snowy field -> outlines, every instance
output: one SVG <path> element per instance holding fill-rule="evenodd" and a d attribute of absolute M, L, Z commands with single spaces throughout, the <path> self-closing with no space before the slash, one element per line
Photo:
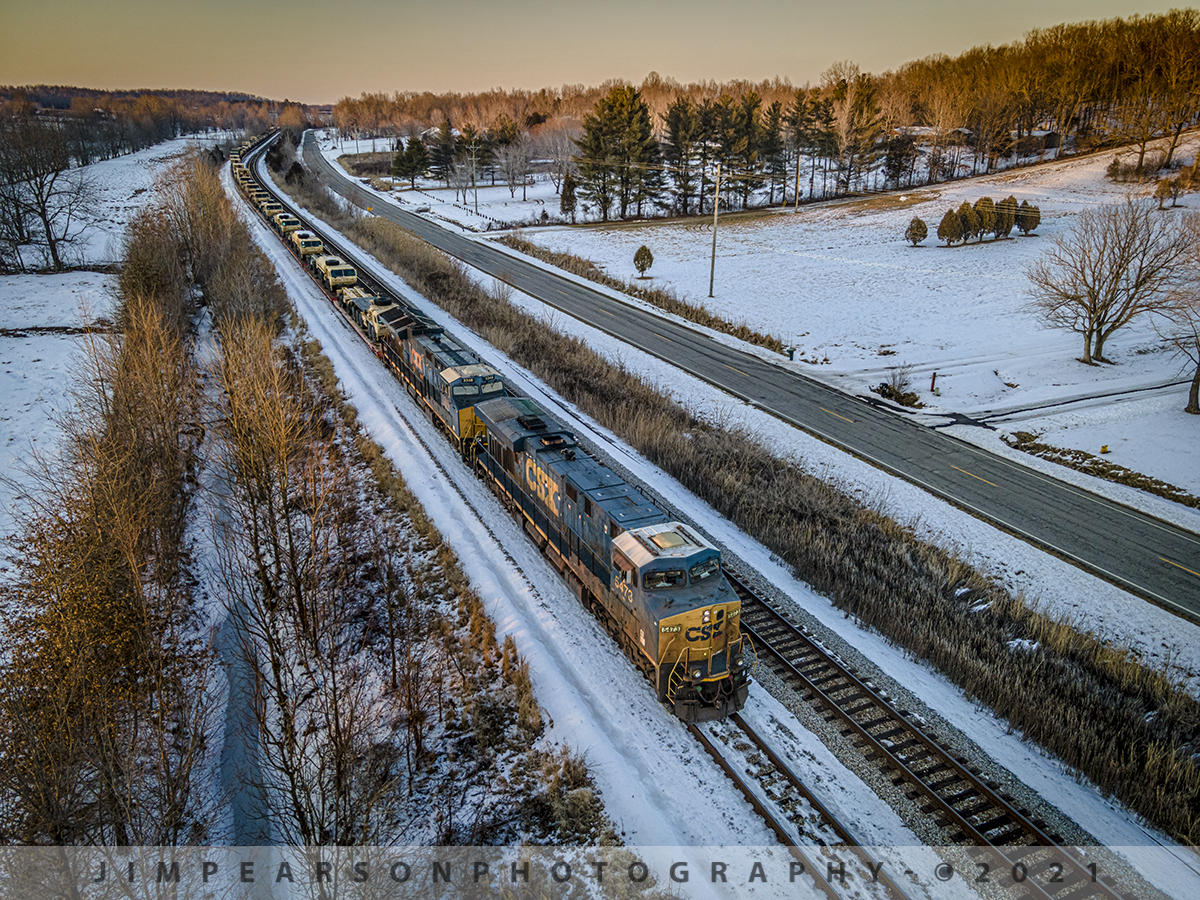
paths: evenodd
<path fill-rule="evenodd" d="M 549 736 L 585 751 L 610 813 L 629 844 L 754 843 L 761 831 L 723 777 L 706 777 L 710 765 L 683 737 L 681 725 L 653 702 L 649 690 L 491 495 L 459 463 L 456 454 L 304 275 L 266 227 L 255 221 L 253 234 L 274 261 L 313 335 L 320 340 L 362 422 L 403 471 L 430 473 L 408 483 L 459 556 L 501 633 L 511 633 L 530 662 L 536 694 L 553 724 Z M 832 631 L 841 636 L 958 727 L 1000 763 L 1111 847 L 1137 848 L 1127 853 L 1143 876 L 1174 897 L 1188 897 L 1200 862 L 1160 834 L 1148 833 L 1134 818 L 1007 730 L 1006 724 L 967 700 L 940 676 L 875 635 L 862 631 L 824 598 L 793 578 L 769 553 L 607 432 L 437 308 L 426 302 L 423 310 L 496 365 L 507 378 L 642 479 L 672 498 L 683 512 Z M 1061 601 L 1104 593 L 1103 584 L 897 481 L 881 489 L 879 473 L 740 404 L 650 358 L 547 309 L 514 290 L 513 300 L 585 338 L 590 345 L 663 383 L 669 380 L 693 403 L 723 408 L 728 417 L 775 429 L 768 438 L 814 451 L 813 459 L 846 484 L 853 478 L 891 496 L 877 498 L 956 533 L 970 551 L 973 541 L 1011 562 L 1013 578 L 1045 581 Z M 791 734 L 788 758 L 831 807 L 850 815 L 864 844 L 914 846 L 911 836 L 886 805 L 832 757 L 824 746 L 762 690 L 753 693 L 746 716 L 776 734 Z M 1133 603 L 1137 612 L 1126 615 L 1149 652 L 1163 638 L 1200 647 L 1200 630 L 1108 587 L 1115 621 L 1121 607 Z M 381 265 L 372 264 L 370 274 L 419 302 L 419 295 Z M 668 791 L 663 786 L 694 783 L 698 778 L 707 785 L 704 791 Z"/>
<path fill-rule="evenodd" d="M 1051 237 L 1069 230 L 1081 209 L 1151 192 L 1153 185 L 1114 185 L 1103 176 L 1111 153 L 898 194 L 826 203 L 793 211 L 730 215 L 719 228 L 714 299 L 708 297 L 712 233 L 710 222 L 617 224 L 523 229 L 525 239 L 593 260 L 613 277 L 634 278 L 633 253 L 644 243 L 655 255 L 646 284 L 669 288 L 731 320 L 776 335 L 796 349 L 795 362 L 781 362 L 856 395 L 887 379 L 892 367 L 911 366 L 912 389 L 921 394 L 923 420 L 945 425 L 954 412 L 982 423 L 950 426 L 950 433 L 1064 477 L 1062 468 L 1007 449 L 999 436 L 1019 430 L 1041 434 L 1046 443 L 1097 453 L 1108 444 L 1110 461 L 1200 495 L 1200 419 L 1183 413 L 1189 372 L 1167 351 L 1148 320 L 1118 331 L 1105 347 L 1115 366 L 1088 367 L 1080 363 L 1081 337 L 1044 328 L 1023 308 L 1029 296 L 1024 267 L 1043 253 Z M 544 208 L 557 215 L 558 199 L 549 180 L 529 188 L 529 201 L 512 200 L 505 186 L 479 188 L 479 209 L 453 201 L 453 192 L 427 182 L 418 194 L 407 190 L 380 195 L 409 208 L 429 204 L 430 216 L 482 230 L 493 220 L 520 222 L 536 218 Z M 1010 195 L 1041 207 L 1042 223 L 1033 236 L 946 247 L 936 241 L 935 232 L 945 210 L 987 195 L 998 201 Z M 1094 488 L 1162 515 L 1162 506 L 1138 491 Z M 902 236 L 913 215 L 925 219 L 931 235 L 915 249 Z M 1169 517 L 1200 531 L 1200 511 L 1186 510 Z M 355 150 L 350 142 L 339 148 L 326 139 L 322 150 L 330 160 Z M 1180 208 L 1163 212 L 1173 218 L 1200 204 L 1196 195 L 1187 195 Z M 1179 157 L 1190 164 L 1198 150 L 1195 138 L 1181 147 Z M 935 371 L 937 394 L 929 389 Z"/>
<path fill-rule="evenodd" d="M 948 410 L 998 418 L 994 428 L 954 425 L 946 430 L 1045 473 L 1200 532 L 1200 511 L 1013 450 L 998 438 L 1005 429 L 1043 432 L 1047 441 L 1097 452 L 1108 443 L 1112 460 L 1200 494 L 1200 418 L 1183 413 L 1184 387 L 1129 391 L 1179 379 L 1179 365 L 1164 352 L 1137 353 L 1160 345 L 1151 328 L 1117 333 L 1106 350 L 1119 365 L 1087 368 L 1073 359 L 1080 351 L 1074 336 L 1042 329 L 1020 309 L 1025 301 L 1022 267 L 1047 245 L 1045 236 L 945 248 L 931 241 L 912 249 L 901 236 L 913 214 L 936 224 L 945 208 L 982 196 L 1026 198 L 1043 210 L 1038 235 L 1060 232 L 1081 208 L 1119 199 L 1134 189 L 1104 179 L 1108 155 L 1028 169 L 922 193 L 816 207 L 722 224 L 716 301 L 707 301 L 708 262 L 684 256 L 688 241 L 711 244 L 711 232 L 700 225 L 667 224 L 525 230 L 522 236 L 605 263 L 612 275 L 633 276 L 632 251 L 643 242 L 654 247 L 655 268 L 677 275 L 672 286 L 684 293 L 683 278 L 698 276 L 703 284 L 692 296 L 765 330 L 783 334 L 782 322 L 795 329 L 805 313 L 792 307 L 777 272 L 812 272 L 827 294 L 824 304 L 804 302 L 828 337 L 817 363 L 790 362 L 757 347 L 749 351 L 858 394 L 877 383 L 898 360 L 918 366 L 913 346 L 933 358 L 913 380 L 929 409 L 919 412 L 928 423 L 945 425 Z M 1194 692 L 1200 693 L 1200 628 L 1069 565 L 767 415 L 514 290 L 513 302 L 583 338 L 602 354 L 637 371 L 704 417 L 750 430 L 783 456 L 791 456 L 935 542 L 958 550 L 972 563 L 1054 614 L 1070 617 L 1114 644 L 1127 646 L 1153 667 L 1170 662 Z M 923 319 L 908 322 L 909 350 L 884 357 L 847 337 L 855 327 L 871 332 L 923 303 Z M 752 287 L 739 311 L 721 306 L 721 274 L 736 266 Z M 929 293 L 956 298 L 958 314 L 942 315 Z M 937 370 L 940 398 L 927 391 L 932 370 Z M 333 160 L 343 152 L 326 139 L 323 155 Z M 1198 146 L 1191 140 L 1181 151 L 1190 161 Z M 889 306 L 884 294 L 908 298 L 904 304 Z M 839 292 L 835 283 L 843 270 L 848 286 Z M 734 253 L 731 231 L 744 249 Z"/>

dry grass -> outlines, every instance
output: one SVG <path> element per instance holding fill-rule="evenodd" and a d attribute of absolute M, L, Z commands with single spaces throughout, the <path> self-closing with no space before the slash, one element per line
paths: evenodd
<path fill-rule="evenodd" d="M 783 353 L 783 342 L 777 337 L 760 333 L 750 327 L 744 322 L 731 322 L 714 314 L 702 305 L 697 305 L 684 300 L 671 290 L 639 286 L 631 279 L 624 282 L 605 274 L 591 261 L 568 253 L 551 251 L 510 234 L 496 240 L 508 247 L 574 274 L 642 300 L 667 312 L 725 334 L 729 334 L 747 342 L 765 347 L 779 353 Z"/>
<path fill-rule="evenodd" d="M 835 605 L 935 667 L 1018 730 L 1177 839 L 1194 844 L 1200 837 L 1200 704 L 1167 675 L 1139 664 L 1125 649 L 1111 647 L 1071 622 L 1050 618 L 992 582 L 952 552 L 917 538 L 911 531 L 804 471 L 796 462 L 777 458 L 746 432 L 706 425 L 625 368 L 608 363 L 575 337 L 558 332 L 477 286 L 458 264 L 391 223 L 376 218 L 351 221 L 344 217 L 334 224 L 417 289 L 609 429 L 787 562 L 801 579 L 828 595 Z"/>
<path fill-rule="evenodd" d="M 1200 498 L 1182 489 L 1153 477 L 1129 469 L 1085 451 L 1058 447 L 1040 442 L 1039 436 L 1027 432 L 1020 431 L 1001 437 L 1009 446 L 1022 451 L 1109 481 L 1130 486 L 1193 508 L 1200 508 Z"/>

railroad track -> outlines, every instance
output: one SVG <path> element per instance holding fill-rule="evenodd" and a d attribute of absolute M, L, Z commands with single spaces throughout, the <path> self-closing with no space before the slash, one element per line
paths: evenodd
<path fill-rule="evenodd" d="M 743 793 L 751 805 L 812 878 L 816 887 L 833 900 L 842 900 L 845 895 L 877 897 L 883 900 L 907 900 L 908 894 L 893 881 L 880 863 L 854 841 L 843 825 L 803 783 L 746 721 L 737 713 L 724 722 L 711 723 L 704 728 L 691 724 L 687 729 Z M 853 887 L 840 889 L 832 882 L 835 878 L 841 884 L 851 883 Z M 846 856 L 852 856 L 851 868 L 846 868 Z M 759 793 L 770 802 L 764 803 Z"/>
<path fill-rule="evenodd" d="M 974 881 L 992 886 L 1015 900 L 1134 900 L 1117 891 L 1112 880 L 1062 847 L 1062 840 L 988 780 L 965 758 L 951 753 L 885 697 L 857 677 L 730 572 L 725 573 L 742 600 L 741 627 L 758 649 L 759 657 L 831 722 L 841 721 L 843 733 L 898 786 L 907 785 L 909 797 L 947 834 L 947 843 L 963 847 L 965 865 Z M 746 795 L 752 805 L 813 878 L 819 888 L 833 899 L 842 896 L 822 873 L 824 869 L 797 847 L 796 838 L 807 838 L 820 848 L 849 850 L 861 864 L 858 883 L 875 882 L 886 897 L 896 900 L 907 896 L 850 837 L 843 827 L 738 715 L 731 720 L 763 763 L 755 777 L 778 781 L 766 794 L 778 796 L 770 810 L 705 733 L 691 725 L 688 729 Z M 380 295 L 396 296 L 364 273 L 364 267 L 356 264 L 361 282 Z M 356 254 L 324 238 L 327 248 L 353 263 Z M 279 196 L 274 185 L 257 179 L 272 195 Z M 308 228 L 308 217 L 297 213 Z"/>
<path fill-rule="evenodd" d="M 922 728 L 907 710 L 901 709 L 833 657 L 789 619 L 728 572 L 730 582 L 742 600 L 741 627 L 755 645 L 760 660 L 842 732 L 868 760 L 890 777 L 946 835 L 946 844 L 961 847 L 974 881 L 997 886 L 1013 898 L 1072 900 L 1132 900 L 1117 890 L 1113 880 L 1063 846 L 1062 838 L 1020 806 L 966 758 L 948 750 Z"/>

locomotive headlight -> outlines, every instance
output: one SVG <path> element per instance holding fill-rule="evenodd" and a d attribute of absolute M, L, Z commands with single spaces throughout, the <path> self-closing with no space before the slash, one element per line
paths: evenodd
<path fill-rule="evenodd" d="M 711 616 L 711 610 L 705 609 L 702 615 L 702 622 L 706 624 L 710 622 Z"/>
<path fill-rule="evenodd" d="M 699 669 L 697 669 L 692 672 L 693 679 L 700 679 L 702 675 L 702 671 Z"/>

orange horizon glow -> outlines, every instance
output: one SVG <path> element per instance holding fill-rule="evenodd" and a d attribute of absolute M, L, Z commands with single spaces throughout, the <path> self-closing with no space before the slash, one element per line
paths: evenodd
<path fill-rule="evenodd" d="M 838 3 L 805 3 L 794 0 L 745 0 L 736 7 L 724 0 L 595 0 L 514 0 L 387 3 L 382 0 L 349 0 L 336 6 L 305 0 L 269 0 L 252 4 L 137 0 L 98 3 L 79 0 L 6 0 L 0 7 L 0 31 L 6 38 L 0 61 L 0 85 L 56 84 L 101 89 L 192 89 L 237 92 L 320 105 L 365 92 L 482 92 L 493 88 L 556 89 L 565 84 L 598 85 L 613 78 L 638 83 L 653 70 L 680 82 L 785 79 L 798 86 L 819 81 L 820 74 L 836 60 L 853 59 L 866 71 L 882 72 L 936 53 L 955 55 L 975 45 L 1017 42 L 1031 29 L 1067 22 L 1165 12 L 1180 4 L 1105 0 L 1018 0 L 986 5 L 950 0 L 844 0 Z"/>

